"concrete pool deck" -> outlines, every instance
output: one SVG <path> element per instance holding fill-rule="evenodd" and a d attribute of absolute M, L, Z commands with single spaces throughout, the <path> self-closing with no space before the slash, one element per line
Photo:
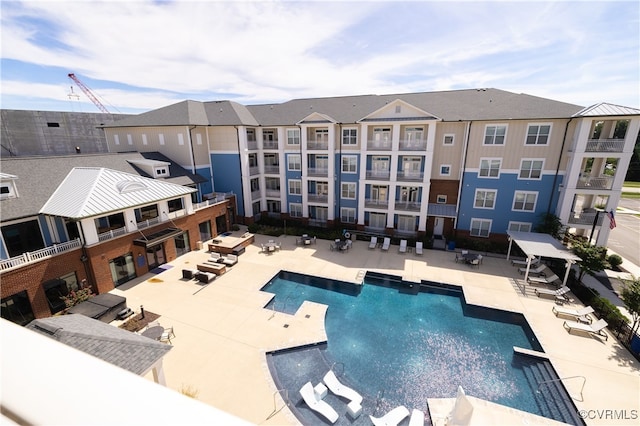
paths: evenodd
<path fill-rule="evenodd" d="M 169 263 L 170 268 L 159 274 L 147 274 L 119 287 L 112 292 L 126 297 L 128 306 L 138 311 L 141 304 L 144 309 L 160 315 L 159 322 L 166 327 L 174 327 L 173 348 L 164 359 L 164 371 L 168 387 L 179 391 L 187 388 L 197 391 L 197 399 L 255 424 L 278 425 L 299 423 L 279 397 L 266 363 L 265 352 L 326 341 L 324 326 L 326 306 L 308 302 L 293 316 L 263 308 L 272 296 L 259 291 L 281 269 L 345 281 L 358 282 L 360 271 L 374 271 L 402 276 L 406 280 L 418 282 L 423 279 L 463 286 L 467 303 L 523 313 L 561 378 L 583 376 L 587 379 L 581 396 L 582 379 L 565 379 L 564 383 L 579 410 L 587 410 L 587 425 L 636 424 L 640 411 L 640 365 L 611 334 L 608 341 L 575 333 L 570 335 L 563 327 L 563 320 L 554 316 L 551 310 L 554 301 L 536 297 L 532 287 L 524 285 L 517 269 L 503 258 L 485 257 L 479 269 L 454 261 L 454 253 L 427 249 L 421 257 L 412 253 L 400 254 L 396 245 L 387 252 L 368 249 L 368 242 L 356 241 L 347 253 L 330 251 L 330 241 L 318 240 L 316 245 L 297 246 L 295 236 L 275 238 L 257 234 L 254 241 L 239 258 L 239 262 L 207 285 L 182 278 L 182 269 L 192 269 L 210 257 L 206 242 L 203 249 L 190 252 Z M 261 253 L 260 244 L 266 243 L 270 238 L 282 243 L 282 250 L 271 254 Z M 424 407 L 407 407 L 427 410 L 426 395 Z M 290 395 L 296 401 L 299 395 Z"/>

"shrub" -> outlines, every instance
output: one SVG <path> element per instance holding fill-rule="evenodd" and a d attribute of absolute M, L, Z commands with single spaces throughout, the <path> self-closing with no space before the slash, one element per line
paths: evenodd
<path fill-rule="evenodd" d="M 613 254 L 607 257 L 607 261 L 609 264 L 611 268 L 616 268 L 622 264 L 623 260 L 620 255 L 615 254 Z"/>
<path fill-rule="evenodd" d="M 249 232 L 254 234 L 258 232 L 260 228 L 260 225 L 257 223 L 253 223 L 249 225 L 248 226 L 248 232 Z"/>

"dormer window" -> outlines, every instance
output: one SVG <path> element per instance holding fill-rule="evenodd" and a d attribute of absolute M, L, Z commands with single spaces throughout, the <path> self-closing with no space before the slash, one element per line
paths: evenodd
<path fill-rule="evenodd" d="M 5 200 L 3 199 L 15 198 L 19 196 L 17 191 L 16 184 L 17 176 L 7 174 L 3 173 L 0 173 L 0 199 Z"/>
<path fill-rule="evenodd" d="M 163 168 L 157 168 L 155 169 L 157 178 L 158 177 L 163 177 L 167 176 L 168 172 L 168 171 L 166 167 L 161 167 Z"/>

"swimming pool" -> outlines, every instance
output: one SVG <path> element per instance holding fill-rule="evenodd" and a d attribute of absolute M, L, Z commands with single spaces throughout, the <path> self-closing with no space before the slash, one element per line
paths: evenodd
<path fill-rule="evenodd" d="M 288 390 L 290 399 L 299 408 L 296 414 L 305 425 L 322 422 L 299 402 L 298 390 L 310 379 L 315 386 L 333 365 L 341 380 L 364 395 L 363 413 L 381 415 L 399 404 L 427 411 L 426 398 L 454 397 L 459 384 L 473 396 L 541 415 L 536 396 L 522 371 L 514 360 L 514 346 L 538 351 L 542 350 L 522 315 L 503 311 L 466 305 L 462 292 L 455 286 L 427 286 L 409 285 L 368 274 L 362 286 L 322 279 L 283 271 L 262 289 L 276 295 L 268 306 L 275 310 L 293 314 L 304 300 L 329 305 L 325 321 L 328 344 L 275 353 L 268 360 L 277 385 Z M 368 416 L 362 416 L 355 421 L 350 420 L 343 424 L 369 424 Z M 335 407 L 341 405 L 339 400 L 327 399 Z M 339 422 L 347 419 L 341 415 Z"/>

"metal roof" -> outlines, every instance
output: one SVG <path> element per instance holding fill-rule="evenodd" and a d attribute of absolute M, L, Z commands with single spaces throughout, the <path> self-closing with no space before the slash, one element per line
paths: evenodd
<path fill-rule="evenodd" d="M 636 115 L 640 115 L 640 110 L 638 109 L 627 107 L 617 105 L 603 102 L 604 103 L 599 103 L 586 108 L 574 114 L 575 117 L 584 116 L 613 116 Z"/>
<path fill-rule="evenodd" d="M 573 262 L 582 260 L 570 251 L 551 235 L 542 233 L 529 232 L 507 231 L 509 236 L 522 250 L 528 257 L 533 257 L 538 256 L 562 259 Z"/>
<path fill-rule="evenodd" d="M 128 331 L 79 314 L 64 315 L 34 320 L 25 327 L 72 347 L 139 375 L 145 373 L 172 348 L 171 346 Z"/>
<path fill-rule="evenodd" d="M 72 170 L 41 209 L 39 213 L 76 219 L 98 216 L 112 212 L 149 204 L 186 195 L 197 191 L 191 188 L 104 168 L 78 167 Z"/>

